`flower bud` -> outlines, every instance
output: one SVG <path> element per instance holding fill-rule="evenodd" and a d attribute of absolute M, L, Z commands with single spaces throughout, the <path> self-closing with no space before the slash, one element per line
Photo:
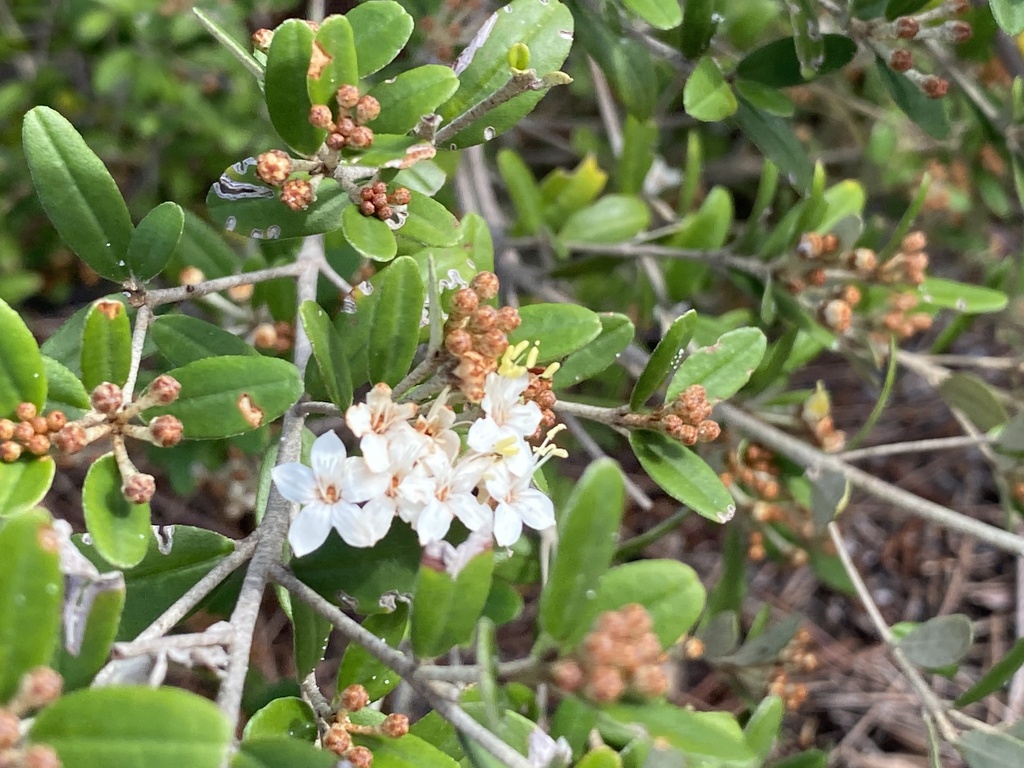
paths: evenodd
<path fill-rule="evenodd" d="M 572 693 L 579 689 L 584 681 L 584 673 L 579 663 L 572 659 L 562 659 L 551 665 L 551 674 L 554 682 L 557 687 L 565 692 Z"/>
<path fill-rule="evenodd" d="M 389 202 L 394 205 L 408 205 L 411 201 L 411 193 L 406 187 L 397 187 L 388 197 Z"/>
<path fill-rule="evenodd" d="M 822 253 L 822 238 L 819 234 L 811 232 L 802 235 L 796 248 L 796 252 L 799 257 L 805 259 L 813 259 L 819 257 Z"/>
<path fill-rule="evenodd" d="M 46 455 L 49 451 L 51 446 L 51 442 L 47 434 L 34 434 L 26 441 L 25 446 L 30 453 L 37 456 L 41 456 Z"/>
<path fill-rule="evenodd" d="M 367 186 L 361 188 L 359 192 L 360 199 L 363 201 L 368 201 L 372 202 L 376 194 L 374 190 L 371 187 Z"/>
<path fill-rule="evenodd" d="M 477 336 L 474 340 L 474 349 L 484 356 L 494 359 L 500 358 L 504 353 L 508 347 L 509 343 L 506 335 L 495 327 L 490 330 Z"/>
<path fill-rule="evenodd" d="M 334 723 L 328 729 L 322 739 L 322 744 L 324 749 L 340 756 L 352 747 L 352 743 L 350 734 L 341 723 Z"/>
<path fill-rule="evenodd" d="M 49 427 L 46 418 L 41 416 L 37 416 L 27 421 L 33 429 L 34 432 L 41 435 L 49 432 Z"/>
<path fill-rule="evenodd" d="M 358 101 L 355 107 L 355 121 L 359 124 L 364 124 L 373 121 L 379 116 L 381 109 L 380 103 L 375 97 L 368 95 L 364 95 Z"/>
<path fill-rule="evenodd" d="M 63 677 L 50 667 L 40 666 L 32 669 L 22 676 L 15 699 L 22 708 L 29 710 L 39 709 L 53 703 L 62 694 L 63 684 Z"/>
<path fill-rule="evenodd" d="M 330 108 L 325 105 L 317 104 L 311 106 L 309 114 L 309 122 L 313 127 L 326 130 L 330 130 L 333 126 L 333 116 Z"/>
<path fill-rule="evenodd" d="M 11 440 L 0 442 L 0 461 L 7 463 L 12 463 L 16 461 L 22 456 L 23 446 Z"/>
<path fill-rule="evenodd" d="M 183 426 L 179 419 L 171 415 L 161 415 L 152 420 L 149 425 L 150 431 L 157 445 L 167 448 L 176 445 L 181 441 L 183 432 Z"/>
<path fill-rule="evenodd" d="M 264 52 L 268 52 L 272 42 L 274 31 L 269 29 L 262 28 L 255 31 L 250 38 L 254 49 Z"/>
<path fill-rule="evenodd" d="M 710 420 L 704 420 L 697 425 L 697 429 L 698 441 L 704 443 L 712 442 L 718 438 L 721 432 L 720 426 L 716 421 Z"/>
<path fill-rule="evenodd" d="M 376 212 L 376 208 L 371 201 L 362 201 L 359 208 L 360 212 L 363 216 L 375 216 Z"/>
<path fill-rule="evenodd" d="M 16 409 L 16 415 L 19 420 L 24 421 L 29 421 L 37 416 L 37 410 L 35 405 L 30 402 L 21 402 Z"/>
<path fill-rule="evenodd" d="M 342 136 L 346 141 L 356 127 L 356 123 L 349 117 L 341 117 L 336 122 L 336 132 Z"/>
<path fill-rule="evenodd" d="M 292 160 L 284 151 L 276 149 L 260 154 L 257 159 L 256 174 L 262 181 L 273 186 L 280 186 L 287 180 L 292 171 Z"/>
<path fill-rule="evenodd" d="M 641 696 L 647 698 L 657 698 L 663 696 L 667 693 L 669 685 L 669 677 L 661 665 L 647 664 L 637 668 L 633 675 L 632 688 Z"/>
<path fill-rule="evenodd" d="M 177 400 L 180 393 L 181 387 L 180 383 L 170 375 L 163 374 L 155 378 L 148 388 L 148 393 L 154 397 L 158 404 L 165 405 L 172 403 Z"/>
<path fill-rule="evenodd" d="M 0 752 L 8 749 L 14 746 L 20 739 L 20 718 L 16 715 L 8 710 L 4 709 L 0 709 Z"/>
<path fill-rule="evenodd" d="M 336 131 L 328 134 L 325 140 L 325 142 L 328 148 L 333 151 L 339 151 L 347 145 L 347 138 L 341 133 Z"/>
<path fill-rule="evenodd" d="M 948 21 L 943 25 L 949 36 L 950 40 L 956 44 L 961 44 L 970 40 L 973 35 L 973 28 L 969 23 L 962 21 L 957 20 L 953 21 Z"/>
<path fill-rule="evenodd" d="M 509 306 L 499 308 L 496 320 L 496 327 L 507 334 L 519 327 L 522 321 L 517 309 Z"/>
<path fill-rule="evenodd" d="M 592 669 L 585 690 L 588 698 L 598 703 L 608 703 L 618 700 L 624 691 L 625 685 L 621 674 L 618 669 L 612 666 L 598 666 Z"/>
<path fill-rule="evenodd" d="M 372 145 L 374 138 L 373 130 L 365 126 L 358 125 L 353 128 L 348 137 L 348 146 L 358 149 L 363 149 L 368 148 Z"/>
<path fill-rule="evenodd" d="M 117 385 L 110 382 L 103 382 L 94 389 L 90 398 L 93 409 L 100 413 L 108 415 L 115 413 L 121 406 L 123 402 L 123 394 L 121 388 Z"/>
<path fill-rule="evenodd" d="M 341 707 L 348 712 L 355 712 L 360 710 L 367 706 L 370 702 L 368 694 L 365 688 L 362 685 L 354 684 L 345 688 L 342 692 L 340 699 Z"/>
<path fill-rule="evenodd" d="M 447 334 L 445 338 L 445 346 L 449 353 L 458 357 L 463 355 L 472 349 L 473 345 L 473 338 L 470 333 L 462 329 L 456 329 Z"/>
<path fill-rule="evenodd" d="M 67 422 L 67 418 L 63 411 L 55 410 L 47 414 L 46 419 L 48 431 L 52 432 L 56 432 L 63 428 Z"/>
<path fill-rule="evenodd" d="M 361 746 L 354 746 L 347 751 L 344 756 L 346 760 L 352 764 L 353 768 L 371 768 L 373 761 L 373 754 L 367 747 Z"/>
<path fill-rule="evenodd" d="M 340 86 L 336 94 L 336 100 L 338 105 L 341 109 L 348 110 L 356 106 L 359 100 L 359 91 L 357 86 L 349 84 Z"/>
<path fill-rule="evenodd" d="M 122 486 L 122 493 L 127 501 L 134 504 L 139 504 L 148 503 L 152 498 L 155 492 L 155 478 L 151 475 L 139 472 L 126 479 Z"/>
<path fill-rule="evenodd" d="M 468 288 L 462 288 L 454 293 L 452 297 L 451 304 L 452 316 L 458 318 L 463 318 L 468 316 L 478 308 L 479 304 L 479 298 L 475 292 Z"/>
<path fill-rule="evenodd" d="M 926 96 L 933 99 L 938 99 L 944 97 L 948 91 L 949 83 L 943 78 L 933 75 L 929 75 L 922 81 L 922 89 Z"/>
<path fill-rule="evenodd" d="M 499 288 L 499 284 L 497 276 L 492 272 L 485 271 L 475 275 L 470 284 L 470 288 L 476 292 L 480 299 L 484 301 L 488 301 L 496 296 Z"/>
<path fill-rule="evenodd" d="M 920 31 L 920 24 L 914 17 L 908 16 L 903 16 L 897 18 L 893 23 L 893 29 L 897 38 L 902 39 L 913 39 Z"/>
<path fill-rule="evenodd" d="M 909 233 L 902 239 L 900 249 L 905 253 L 909 254 L 924 250 L 927 246 L 927 237 L 922 231 L 914 231 Z"/>
<path fill-rule="evenodd" d="M 3 418 L 5 419 L 0 419 L 0 441 L 3 441 L 12 439 L 14 435 L 15 423 L 9 419 Z"/>
<path fill-rule="evenodd" d="M 36 434 L 30 422 L 18 422 L 14 427 L 14 440 L 23 445 L 26 445 L 29 440 Z"/>
<path fill-rule="evenodd" d="M 388 199 L 386 194 L 380 193 L 376 193 L 372 195 L 371 201 L 376 209 L 379 209 L 388 205 Z"/>
<path fill-rule="evenodd" d="M 312 186 L 308 180 L 304 179 L 290 179 L 284 183 L 280 197 L 281 201 L 289 208 L 294 211 L 301 211 L 306 209 L 311 205 L 314 200 L 314 192 Z"/>
<path fill-rule="evenodd" d="M 376 217 L 383 221 L 389 219 L 393 216 L 393 210 L 389 205 L 385 205 L 376 209 Z"/>
<path fill-rule="evenodd" d="M 852 320 L 852 309 L 846 302 L 839 299 L 832 299 L 824 304 L 819 311 L 819 316 L 823 323 L 830 329 L 839 333 L 843 332 L 849 328 Z"/>
<path fill-rule="evenodd" d="M 381 733 L 392 738 L 400 738 L 409 732 L 409 722 L 408 717 L 402 714 L 394 713 L 389 714 L 381 726 Z"/>
<path fill-rule="evenodd" d="M 55 750 L 51 747 L 47 745 L 35 744 L 24 750 L 21 759 L 21 768 L 61 768 L 62 764 Z"/>
<path fill-rule="evenodd" d="M 497 316 L 497 310 L 489 305 L 481 305 L 469 316 L 468 329 L 471 333 L 478 334 L 482 334 L 495 328 Z"/>
<path fill-rule="evenodd" d="M 76 422 L 71 422 L 61 429 L 57 434 L 53 441 L 59 450 L 66 454 L 70 455 L 80 452 L 88 443 L 88 437 L 84 428 Z"/>
<path fill-rule="evenodd" d="M 195 286 L 205 281 L 205 275 L 200 269 L 194 266 L 188 266 L 183 269 L 179 275 L 179 284 L 186 286 Z"/>

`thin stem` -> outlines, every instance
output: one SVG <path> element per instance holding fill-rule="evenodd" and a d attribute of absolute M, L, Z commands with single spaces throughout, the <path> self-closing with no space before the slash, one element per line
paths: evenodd
<path fill-rule="evenodd" d="M 280 565 L 273 565 L 270 571 L 271 577 L 293 595 L 309 605 L 316 612 L 332 623 L 339 632 L 351 641 L 358 643 L 372 656 L 400 675 L 419 693 L 423 696 L 434 710 L 461 732 L 478 743 L 500 761 L 510 768 L 531 768 L 531 764 L 519 753 L 497 736 L 476 721 L 457 704 L 445 698 L 431 682 L 417 677 L 418 664 L 408 656 L 389 645 L 354 621 Z"/>
<path fill-rule="evenodd" d="M 479 679 L 483 668 L 479 665 L 423 665 L 418 668 L 415 673 L 416 678 L 420 680 L 437 680 L 455 683 L 476 683 Z M 541 668 L 541 663 L 534 656 L 498 664 L 496 676 L 499 681 L 506 681 L 521 678 L 535 672 Z"/>
<path fill-rule="evenodd" d="M 307 270 L 308 265 L 300 260 L 292 263 L 255 271 L 213 279 L 192 285 L 142 292 L 130 302 L 135 306 L 147 305 L 151 309 L 165 304 L 179 302 L 230 289 L 238 286 L 254 284 L 283 277 L 295 277 Z"/>
<path fill-rule="evenodd" d="M 337 417 L 343 417 L 345 412 L 333 403 L 317 401 L 306 401 L 308 402 L 299 403 L 293 408 L 296 412 L 302 415 L 311 415 L 311 414 L 332 416 Z"/>
<path fill-rule="evenodd" d="M 688 249 L 644 243 L 598 244 L 568 241 L 562 244 L 567 250 L 577 253 L 590 253 L 628 257 L 648 257 L 684 260 L 707 264 L 713 267 L 734 269 L 764 280 L 770 276 L 771 269 L 769 265 L 754 259 L 737 256 L 725 249 L 708 251 L 704 250 Z"/>
<path fill-rule="evenodd" d="M 931 689 L 920 673 L 908 660 L 902 650 L 895 645 L 893 634 L 882 616 L 867 587 L 852 561 L 837 524 L 833 522 L 828 524 L 828 531 L 844 568 L 852 583 L 858 596 L 870 619 L 889 649 L 894 659 L 906 678 L 920 698 L 923 706 L 935 722 L 942 736 L 947 742 L 955 743 L 959 735 L 946 716 L 946 707 Z"/>
<path fill-rule="evenodd" d="M 640 554 L 648 546 L 673 530 L 679 527 L 690 514 L 690 509 L 683 507 L 678 510 L 661 522 L 637 535 L 621 543 L 616 550 L 615 555 L 616 560 L 626 559 Z"/>
<path fill-rule="evenodd" d="M 439 369 L 446 357 L 439 350 L 435 350 L 429 354 L 395 386 L 392 395 L 396 400 L 424 381 L 432 374 Z"/>
<path fill-rule="evenodd" d="M 137 310 L 131 343 L 130 364 L 127 380 L 122 388 L 123 404 L 126 405 L 132 401 L 136 382 L 141 363 L 147 330 L 154 316 L 151 308 L 144 305 Z"/>
<path fill-rule="evenodd" d="M 563 411 L 560 415 L 572 434 L 593 459 L 602 458 L 607 455 L 574 415 L 567 413 Z M 654 504 L 650 497 L 634 482 L 626 475 L 625 480 L 625 485 L 627 492 L 636 504 L 645 511 L 652 509 Z"/>
<path fill-rule="evenodd" d="M 966 436 L 926 439 L 880 445 L 854 450 L 846 451 L 836 455 L 844 461 L 854 461 L 883 456 L 921 451 L 941 450 L 965 447 L 972 447 L 993 442 L 990 438 L 983 436 L 976 437 Z"/>

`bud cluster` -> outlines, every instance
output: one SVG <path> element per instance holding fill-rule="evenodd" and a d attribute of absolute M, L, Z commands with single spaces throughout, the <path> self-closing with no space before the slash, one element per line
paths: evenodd
<path fill-rule="evenodd" d="M 376 119 L 380 114 L 380 103 L 376 98 L 368 94 L 361 96 L 357 85 L 345 84 L 338 89 L 335 96 L 338 117 L 335 119 L 330 107 L 323 105 L 314 105 L 310 110 L 309 121 L 313 126 L 327 131 L 326 145 L 330 150 L 339 151 L 346 147 L 354 149 L 367 149 L 372 145 L 374 138 L 374 131 L 365 124 Z"/>
<path fill-rule="evenodd" d="M 39 413 L 35 405 L 29 402 L 22 402 L 17 406 L 15 414 L 17 421 L 4 418 L 0 420 L 0 461 L 7 463 L 15 462 L 26 453 L 35 456 L 42 456 L 48 453 L 55 435 L 67 424 L 67 418 L 61 410 L 54 410 L 44 415 Z"/>
<path fill-rule="evenodd" d="M 890 331 L 904 339 L 931 326 L 931 318 L 923 313 L 910 318 L 894 315 L 890 318 L 874 312 L 855 315 L 854 310 L 862 301 L 862 290 L 866 288 L 884 288 L 890 291 L 900 284 L 920 285 L 924 281 L 929 259 L 924 249 L 927 243 L 924 233 L 915 230 L 905 237 L 898 252 L 882 264 L 872 248 L 841 249 L 835 234 L 808 233 L 802 236 L 792 255 L 778 268 L 777 276 L 790 292 L 798 296 L 813 309 L 818 321 L 837 334 L 849 334 L 858 328 L 875 337 L 884 344 Z"/>
<path fill-rule="evenodd" d="M 456 362 L 453 372 L 458 387 L 469 402 L 480 402 L 484 396 L 484 379 L 498 368 L 500 360 L 509 347 L 508 335 L 520 325 L 521 321 L 518 311 L 512 307 L 506 306 L 497 309 L 486 303 L 498 295 L 498 277 L 491 272 L 481 272 L 474 277 L 468 288 L 463 288 L 453 293 L 450 312 L 444 327 L 444 347 Z"/>
<path fill-rule="evenodd" d="M 555 425 L 557 418 L 553 409 L 557 404 L 557 398 L 552 389 L 552 376 L 546 374 L 546 369 L 535 367 L 529 370 L 529 383 L 522 395 L 525 402 L 531 401 L 536 402 L 541 411 L 541 421 L 536 433 L 527 439 L 538 440 L 551 428 Z"/>
<path fill-rule="evenodd" d="M 702 385 L 695 384 L 686 388 L 674 401 L 658 408 L 651 415 L 652 427 L 659 428 L 670 436 L 688 446 L 692 446 L 699 442 L 704 443 L 711 442 L 717 439 L 721 433 L 720 425 L 710 417 L 714 407 L 707 398 L 706 391 Z"/>
<path fill-rule="evenodd" d="M 815 390 L 803 404 L 800 415 L 803 422 L 819 446 L 826 452 L 833 453 L 841 451 L 845 446 L 846 435 L 844 431 L 836 429 L 834 423 L 831 412 L 831 400 L 821 381 L 819 381 Z"/>
<path fill-rule="evenodd" d="M 371 185 L 361 188 L 359 193 L 360 201 L 360 212 L 365 216 L 374 216 L 382 220 L 390 219 L 394 212 L 392 206 L 407 206 L 411 200 L 411 193 L 406 187 L 398 187 L 392 192 L 388 194 L 386 183 L 378 181 Z"/>
<path fill-rule="evenodd" d="M 820 662 L 811 649 L 812 635 L 804 628 L 800 628 L 789 643 L 779 654 L 779 663 L 773 670 L 769 678 L 768 693 L 782 699 L 787 709 L 791 711 L 797 710 L 806 699 L 808 691 L 804 684 L 792 681 L 792 676 L 816 671 Z"/>
<path fill-rule="evenodd" d="M 54 749 L 46 745 L 23 745 L 22 740 L 22 718 L 55 702 L 62 694 L 63 680 L 59 673 L 48 667 L 36 667 L 28 672 L 21 678 L 17 692 L 12 700 L 0 708 L 0 765 L 21 768 L 60 768 L 61 763 Z"/>
<path fill-rule="evenodd" d="M 669 687 L 669 679 L 664 667 L 665 658 L 659 640 L 652 630 L 653 622 L 646 608 L 639 604 L 629 604 L 615 611 L 607 611 L 598 616 L 593 629 L 586 636 L 573 656 L 556 661 L 551 667 L 553 682 L 566 693 L 578 693 L 597 703 L 611 703 L 628 693 L 641 698 L 657 698 L 665 695 Z"/>
<path fill-rule="evenodd" d="M 279 354 L 286 352 L 291 349 L 294 343 L 294 329 L 292 324 L 286 321 L 279 321 L 274 323 L 265 322 L 256 325 L 251 334 L 251 340 L 254 346 L 263 350 L 271 350 Z"/>
<path fill-rule="evenodd" d="M 409 732 L 409 721 L 405 715 L 394 713 L 388 715 L 383 722 L 375 726 L 359 725 L 352 722 L 349 715 L 368 706 L 370 701 L 367 691 L 362 685 L 350 685 L 341 692 L 339 699 L 339 706 L 334 722 L 329 725 L 322 738 L 322 747 L 346 760 L 355 768 L 370 768 L 373 762 L 373 755 L 369 748 L 353 744 L 352 735 L 381 736 L 391 738 L 401 738 Z"/>
<path fill-rule="evenodd" d="M 781 488 L 778 478 L 781 472 L 773 452 L 759 443 L 749 442 L 742 451 L 738 449 L 729 451 L 726 455 L 727 471 L 721 479 L 725 485 L 730 486 L 739 483 L 747 495 L 759 500 L 772 502 L 780 498 Z"/>

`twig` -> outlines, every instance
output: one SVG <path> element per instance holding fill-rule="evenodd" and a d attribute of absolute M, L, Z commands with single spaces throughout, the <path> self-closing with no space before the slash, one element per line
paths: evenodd
<path fill-rule="evenodd" d="M 308 415 L 312 414 L 339 417 L 343 417 L 344 413 L 339 407 L 332 403 L 317 401 L 306 401 L 308 402 L 299 403 L 293 408 L 297 413 L 303 415 Z"/>
<path fill-rule="evenodd" d="M 828 530 L 842 564 L 854 587 L 871 621 L 890 650 L 893 658 L 921 700 L 922 705 L 935 722 L 943 738 L 950 743 L 956 743 L 958 734 L 948 719 L 945 706 L 928 685 L 920 673 L 909 661 L 901 649 L 895 645 L 894 637 L 851 559 L 837 524 L 833 522 L 828 524 Z"/>
<path fill-rule="evenodd" d="M 341 634 L 362 646 L 368 653 L 403 677 L 415 690 L 423 696 L 434 710 L 461 732 L 478 743 L 500 761 L 510 768 L 532 768 L 525 757 L 475 720 L 457 704 L 445 698 L 431 682 L 417 677 L 418 664 L 405 654 L 392 647 L 354 621 L 280 565 L 274 564 L 269 571 L 274 581 L 307 604 L 317 613 L 330 621 Z"/>
<path fill-rule="evenodd" d="M 641 243 L 599 244 L 568 241 L 563 243 L 564 248 L 576 253 L 591 253 L 627 257 L 649 257 L 690 261 L 707 264 L 713 267 L 734 269 L 765 280 L 770 276 L 771 266 L 755 259 L 737 256 L 725 249 L 708 251 L 704 250 L 678 248 L 661 245 Z"/>
<path fill-rule="evenodd" d="M 560 415 L 574 437 L 593 459 L 601 458 L 607 455 L 574 415 L 563 411 Z M 647 511 L 653 508 L 653 502 L 650 497 L 629 478 L 628 474 L 625 474 L 625 485 L 627 492 L 633 500 L 642 510 Z"/>
<path fill-rule="evenodd" d="M 218 278 L 192 285 L 186 285 L 172 288 L 141 292 L 129 301 L 134 306 L 144 305 L 154 308 L 165 304 L 179 302 L 244 285 L 249 285 L 283 277 L 296 277 L 307 269 L 307 264 L 299 260 L 295 262 L 265 269 Z"/>
<path fill-rule="evenodd" d="M 925 439 L 880 445 L 842 452 L 835 456 L 847 462 L 890 455 L 923 451 L 942 450 L 965 447 L 971 447 L 992 442 L 990 438 L 982 435 L 978 437 L 964 436 L 941 438 Z"/>
<path fill-rule="evenodd" d="M 123 403 L 126 405 L 132 401 L 135 386 L 141 363 L 147 330 L 153 318 L 153 313 L 150 307 L 144 305 L 137 310 L 131 343 L 130 364 L 127 380 L 122 388 Z"/>

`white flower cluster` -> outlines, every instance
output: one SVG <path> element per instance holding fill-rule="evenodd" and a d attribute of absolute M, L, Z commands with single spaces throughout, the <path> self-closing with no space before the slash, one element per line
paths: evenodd
<path fill-rule="evenodd" d="M 551 457 L 566 454 L 547 442 L 535 450 L 525 441 L 539 426 L 542 412 L 535 402 L 523 402 L 521 395 L 529 383 L 529 375 L 523 367 L 506 367 L 488 375 L 485 385 L 486 394 L 482 402 L 483 417 L 472 422 L 466 436 L 466 449 L 454 428 L 457 417 L 442 394 L 423 417 L 415 405 L 394 403 L 388 385 L 376 384 L 363 403 L 354 404 L 345 412 L 346 425 L 359 440 L 362 456 L 348 457 L 342 440 L 332 431 L 317 438 L 310 453 L 311 467 L 293 462 L 274 467 L 271 475 L 282 496 L 303 506 L 290 527 L 288 538 L 295 555 L 302 556 L 322 546 L 332 526 L 346 543 L 354 547 L 371 547 L 387 534 L 396 516 L 412 526 L 423 546 L 443 540 L 455 518 L 470 531 L 490 537 L 500 546 L 510 546 L 520 537 L 523 525 L 540 531 L 555 524 L 552 501 L 531 483 L 536 470 Z"/>

